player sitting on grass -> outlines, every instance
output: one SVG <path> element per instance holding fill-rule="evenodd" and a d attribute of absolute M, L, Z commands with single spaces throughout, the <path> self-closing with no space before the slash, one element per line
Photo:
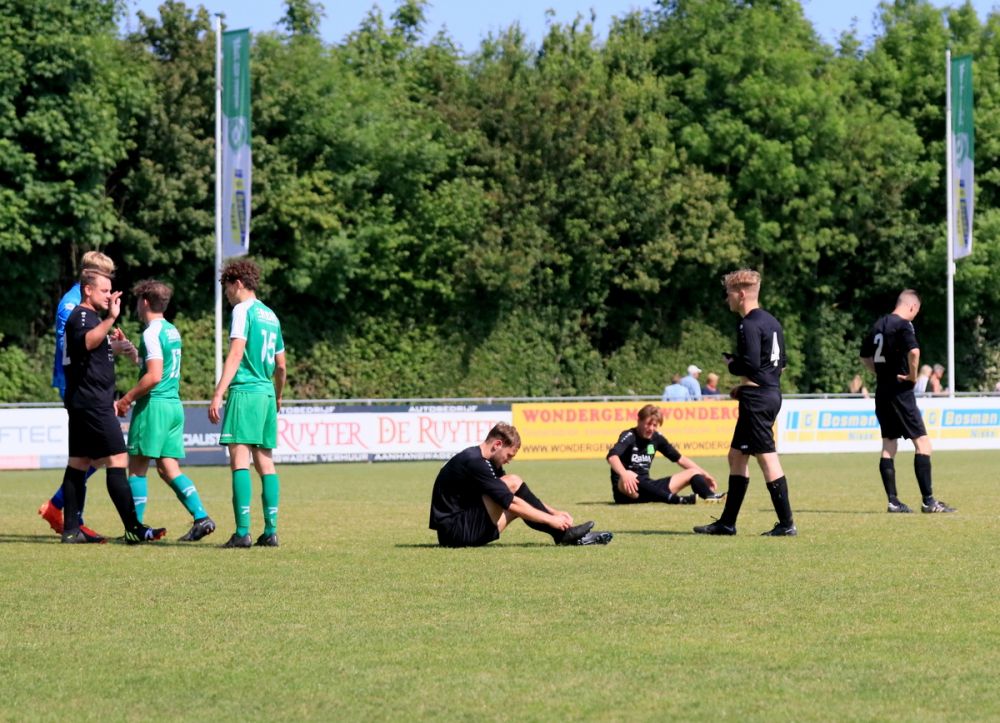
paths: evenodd
<path fill-rule="evenodd" d="M 160 281 L 149 280 L 138 283 L 133 289 L 138 317 L 146 326 L 139 347 L 141 365 L 137 384 L 118 400 L 116 407 L 119 416 L 125 416 L 132 402 L 137 400 L 130 427 L 128 441 L 129 463 L 129 482 L 139 522 L 143 521 L 147 498 L 147 475 L 150 459 L 156 459 L 157 471 L 192 516 L 193 525 L 180 541 L 197 541 L 215 531 L 215 524 L 205 511 L 194 483 L 182 471 L 177 460 L 184 458 L 184 412 L 179 395 L 182 354 L 182 342 L 179 331 L 163 317 L 172 295 L 170 287 Z"/>
<path fill-rule="evenodd" d="M 464 547 L 483 546 L 497 539 L 510 523 L 521 517 L 530 528 L 550 535 L 555 543 L 561 545 L 580 545 L 607 544 L 614 536 L 609 532 L 592 531 L 593 521 L 574 526 L 572 516 L 565 512 L 551 508 L 536 497 L 520 477 L 506 473 L 502 466 L 514 458 L 521 444 L 517 428 L 505 423 L 497 423 L 481 444 L 467 448 L 450 459 L 439 472 L 433 487 L 430 514 L 430 528 L 437 531 L 439 544 L 446 547 Z"/>
<path fill-rule="evenodd" d="M 617 443 L 608 451 L 607 460 L 611 470 L 611 484 L 614 501 L 620 504 L 658 502 L 669 504 L 694 504 L 698 496 L 708 501 L 718 502 L 726 495 L 717 493 L 717 482 L 710 474 L 688 458 L 680 454 L 658 430 L 662 422 L 662 414 L 659 408 L 651 403 L 639 409 L 637 426 L 622 432 Z M 655 480 L 650 478 L 650 467 L 657 451 L 681 467 L 682 471 L 671 476 Z M 689 485 L 695 493 L 683 496 L 676 494 Z"/>

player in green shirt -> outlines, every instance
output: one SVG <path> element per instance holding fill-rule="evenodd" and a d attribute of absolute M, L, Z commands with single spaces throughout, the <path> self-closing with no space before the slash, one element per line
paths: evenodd
<path fill-rule="evenodd" d="M 154 279 L 137 283 L 133 289 L 138 317 L 146 325 L 139 348 L 140 372 L 138 382 L 116 404 L 119 416 L 125 416 L 132 402 L 136 401 L 128 436 L 129 480 L 138 519 L 142 523 L 147 500 L 147 474 L 150 460 L 154 459 L 160 476 L 170 487 L 193 518 L 193 527 L 179 540 L 196 541 L 214 532 L 216 525 L 204 509 L 194 483 L 182 472 L 178 460 L 184 458 L 184 412 L 179 395 L 182 353 L 182 341 L 179 331 L 163 317 L 172 295 L 172 288 Z"/>
<path fill-rule="evenodd" d="M 223 395 L 229 390 L 220 440 L 229 449 L 233 491 L 233 501 L 236 530 L 224 547 L 245 548 L 251 547 L 250 524 L 250 507 L 252 488 L 249 467 L 251 458 L 262 480 L 263 492 L 264 530 L 255 543 L 259 546 L 278 547 L 277 522 L 280 487 L 271 452 L 277 445 L 277 413 L 280 409 L 286 377 L 286 363 L 280 323 L 274 312 L 257 299 L 256 293 L 260 280 L 260 269 L 254 262 L 244 259 L 231 262 L 223 269 L 220 280 L 228 300 L 233 306 L 229 351 L 208 412 L 210 421 L 217 424 L 222 418 Z"/>

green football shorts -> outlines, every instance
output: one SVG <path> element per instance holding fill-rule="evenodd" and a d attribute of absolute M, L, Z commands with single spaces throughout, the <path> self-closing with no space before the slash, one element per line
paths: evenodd
<path fill-rule="evenodd" d="M 183 459 L 185 455 L 184 440 L 184 411 L 180 399 L 158 399 L 145 396 L 136 403 L 128 433 L 128 453 L 133 456 L 142 456 L 156 459 L 161 458 Z"/>
<path fill-rule="evenodd" d="M 220 440 L 221 445 L 242 444 L 251 445 L 266 449 L 274 449 L 277 445 L 277 414 L 275 396 L 256 392 L 246 392 L 230 389 L 225 409 Z"/>

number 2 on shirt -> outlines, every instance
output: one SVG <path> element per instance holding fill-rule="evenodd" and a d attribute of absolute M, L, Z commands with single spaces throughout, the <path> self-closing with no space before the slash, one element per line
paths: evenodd
<path fill-rule="evenodd" d="M 780 357 L 780 348 L 777 333 L 774 331 L 772 339 L 772 348 L 770 358 L 771 363 L 775 366 L 779 365 Z"/>
<path fill-rule="evenodd" d="M 884 340 L 882 333 L 877 333 L 874 337 L 876 348 L 875 353 L 873 358 L 875 363 L 884 363 L 886 360 L 882 353 Z"/>

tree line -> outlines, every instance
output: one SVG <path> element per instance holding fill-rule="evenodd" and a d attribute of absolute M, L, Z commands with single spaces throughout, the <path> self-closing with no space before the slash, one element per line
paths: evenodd
<path fill-rule="evenodd" d="M 762 303 L 784 322 L 790 362 L 783 383 L 788 392 L 842 392 L 857 371 L 860 338 L 905 286 L 918 289 L 925 303 L 916 323 L 926 361 L 945 361 L 945 50 L 975 56 L 976 180 L 975 254 L 957 264 L 956 357 L 959 389 L 991 389 L 1000 377 L 1000 288 L 991 274 L 1000 261 L 1000 133 L 1000 13 L 980 20 L 969 3 L 941 11 L 925 0 L 883 1 L 874 38 L 847 31 L 832 45 L 821 40 L 795 0 L 663 0 L 613 21 L 600 40 L 591 21 L 551 22 L 541 43 L 532 44 L 516 24 L 465 51 L 445 33 L 427 34 L 423 0 L 402 0 L 387 17 L 376 7 L 341 44 L 319 39 L 320 3 L 288 0 L 281 30 L 255 34 L 251 53 L 254 164 L 251 250 L 266 272 L 261 297 L 281 316 L 289 352 L 289 398 L 658 394 L 669 377 L 690 363 L 721 373 L 720 352 L 731 350 L 736 318 L 725 308 L 720 276 L 746 265 L 763 273 Z M 120 5 L 112 0 L 3 0 L 0 14 L 0 278 L 9 300 L 0 310 L 0 401 L 57 400 L 48 383 L 52 360 L 54 304 L 76 277 L 82 251 L 99 248 L 119 262 L 116 289 L 153 276 L 175 287 L 171 315 L 185 337 L 184 398 L 207 399 L 213 386 L 214 212 L 214 36 L 208 11 L 169 0 L 128 34 L 118 30 Z M 133 337 L 139 332 L 134 314 L 123 325 Z M 132 383 L 134 370 L 121 369 L 122 387 Z"/>

